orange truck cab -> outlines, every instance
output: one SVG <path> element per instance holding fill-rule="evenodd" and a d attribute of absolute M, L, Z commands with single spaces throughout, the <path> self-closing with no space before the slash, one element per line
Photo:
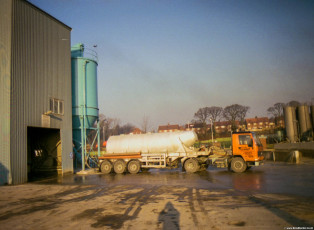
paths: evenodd
<path fill-rule="evenodd" d="M 263 147 L 259 139 L 254 132 L 233 132 L 232 135 L 232 155 L 233 155 L 231 159 L 230 164 L 231 169 L 235 172 L 243 172 L 248 169 L 252 166 L 258 166 L 263 164 L 264 157 L 262 153 L 263 153 Z"/>

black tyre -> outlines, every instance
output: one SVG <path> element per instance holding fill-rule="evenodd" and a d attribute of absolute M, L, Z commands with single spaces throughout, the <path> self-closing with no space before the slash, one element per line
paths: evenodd
<path fill-rule="evenodd" d="M 140 168 L 140 162 L 137 160 L 131 160 L 128 164 L 128 171 L 132 174 L 137 174 L 139 172 Z"/>
<path fill-rule="evenodd" d="M 241 157 L 236 157 L 232 159 L 231 163 L 231 167 L 232 171 L 236 172 L 237 173 L 241 173 L 245 171 L 247 167 L 246 163 L 244 161 Z"/>
<path fill-rule="evenodd" d="M 197 172 L 199 170 L 200 166 L 197 160 L 193 158 L 189 158 L 191 159 L 186 160 L 184 164 L 184 168 L 186 172 L 191 173 Z"/>
<path fill-rule="evenodd" d="M 117 160 L 116 162 L 115 160 L 114 167 L 114 172 L 118 174 L 121 174 L 125 172 L 126 168 L 126 164 L 124 160 Z"/>
<path fill-rule="evenodd" d="M 112 163 L 108 160 L 104 160 L 101 164 L 100 171 L 105 174 L 108 174 L 112 172 L 112 167 L 113 169 Z"/>

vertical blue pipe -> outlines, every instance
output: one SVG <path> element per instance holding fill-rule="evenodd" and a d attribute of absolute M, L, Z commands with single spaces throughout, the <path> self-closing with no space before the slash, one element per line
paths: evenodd
<path fill-rule="evenodd" d="M 81 154 L 82 170 L 85 170 L 85 164 L 84 160 L 85 156 L 84 150 L 85 148 L 84 143 L 84 141 L 85 143 L 84 138 L 85 140 L 84 135 L 85 137 L 84 132 L 84 117 L 82 116 L 80 116 L 81 126 Z M 82 109 L 83 111 L 83 107 L 81 107 Z"/>
<path fill-rule="evenodd" d="M 100 128 L 99 119 L 97 122 L 97 132 L 98 138 L 97 136 L 98 140 L 98 157 L 100 157 Z"/>
<path fill-rule="evenodd" d="M 87 117 L 86 108 L 87 108 L 86 103 L 86 70 L 86 66 L 89 61 L 88 60 L 84 60 L 83 69 L 84 76 L 83 81 L 83 129 L 81 130 L 84 130 L 83 134 L 84 136 L 82 140 L 82 141 L 84 144 L 84 149 L 82 151 L 82 169 L 84 172 L 85 168 L 85 157 L 87 152 L 86 145 L 87 147 L 86 138 L 87 133 L 86 130 L 86 121 Z"/>

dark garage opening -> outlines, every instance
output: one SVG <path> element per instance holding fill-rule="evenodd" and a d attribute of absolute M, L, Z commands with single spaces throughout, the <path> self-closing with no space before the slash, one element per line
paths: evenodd
<path fill-rule="evenodd" d="M 28 165 L 28 181 L 32 181 L 57 175 L 58 171 L 61 172 L 62 163 L 61 152 L 61 147 L 60 130 L 58 129 L 43 128 L 33 127 L 28 127 L 27 130 L 27 151 Z"/>

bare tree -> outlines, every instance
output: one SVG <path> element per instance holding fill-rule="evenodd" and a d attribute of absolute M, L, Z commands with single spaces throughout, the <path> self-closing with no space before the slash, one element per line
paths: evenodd
<path fill-rule="evenodd" d="M 209 107 L 203 107 L 205 108 L 200 108 L 194 115 L 194 116 L 197 120 L 197 121 L 201 123 L 203 128 L 203 134 L 205 135 L 207 130 L 205 129 L 207 129 L 206 124 L 207 121 L 210 117 L 210 111 Z"/>
<path fill-rule="evenodd" d="M 112 121 L 112 135 L 119 135 L 120 133 L 119 134 L 120 128 L 120 119 L 116 118 L 115 117 Z"/>
<path fill-rule="evenodd" d="M 124 134 L 128 134 L 134 130 L 135 126 L 129 123 L 126 124 L 121 126 L 120 123 L 120 119 L 116 118 L 109 118 L 102 114 L 101 113 L 99 117 L 100 127 L 100 132 L 101 140 L 103 141 L 107 140 L 110 136 L 115 135 Z"/>
<path fill-rule="evenodd" d="M 222 107 L 212 106 L 208 108 L 209 112 L 208 110 L 209 114 L 209 119 L 212 120 L 212 121 L 214 124 L 217 120 L 218 119 L 222 116 L 223 110 L 223 108 Z"/>
<path fill-rule="evenodd" d="M 132 132 L 134 130 L 135 126 L 129 123 L 126 124 L 120 127 L 119 132 L 119 134 L 128 134 Z"/>
<path fill-rule="evenodd" d="M 282 103 L 278 102 L 280 103 L 275 103 L 273 106 L 268 108 L 267 111 L 268 113 L 272 115 L 276 118 L 276 117 L 280 117 L 283 116 L 283 109 L 285 105 L 286 104 Z"/>
<path fill-rule="evenodd" d="M 205 108 L 200 108 L 194 115 L 195 119 L 196 117 L 198 121 L 203 124 L 206 124 L 206 122 L 210 116 L 210 112 L 209 107 L 203 107 Z"/>
<path fill-rule="evenodd" d="M 100 130 L 102 138 L 100 138 L 104 141 L 108 139 L 112 134 L 112 127 L 113 121 L 114 119 L 104 116 L 106 115 L 101 114 L 100 117 Z"/>
<path fill-rule="evenodd" d="M 107 119 L 105 115 L 104 114 L 100 114 L 99 117 L 100 134 L 101 140 L 104 141 L 105 141 L 106 138 L 105 137 L 106 119 Z"/>
<path fill-rule="evenodd" d="M 146 115 L 144 115 L 142 119 L 141 128 L 141 129 L 143 133 L 147 133 L 149 128 L 149 117 Z"/>
<path fill-rule="evenodd" d="M 244 123 L 244 122 L 246 115 L 250 108 L 249 106 L 242 106 L 240 109 L 239 115 L 239 119 L 241 123 L 242 126 Z"/>
<path fill-rule="evenodd" d="M 244 121 L 245 116 L 249 109 L 249 107 L 247 106 L 243 106 L 238 104 L 234 104 L 224 108 L 223 112 L 223 116 L 226 120 L 231 122 L 231 127 L 232 131 L 235 131 L 237 127 L 236 126 L 236 120 Z"/>
<path fill-rule="evenodd" d="M 212 125 L 213 126 L 211 126 L 213 130 L 212 131 L 214 135 L 216 135 L 215 122 L 220 119 L 220 116 L 221 118 L 223 112 L 223 108 L 222 107 L 212 106 L 210 107 L 209 108 L 209 120 L 211 121 Z"/>

